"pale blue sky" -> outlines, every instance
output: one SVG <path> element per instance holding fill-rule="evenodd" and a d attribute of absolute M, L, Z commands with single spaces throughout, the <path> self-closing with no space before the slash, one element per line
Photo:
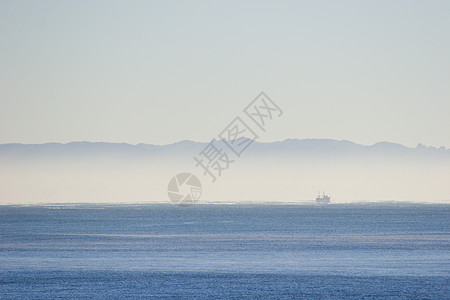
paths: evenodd
<path fill-rule="evenodd" d="M 77 140 L 164 144 L 186 139 L 207 141 L 215 137 L 262 89 L 286 111 L 283 117 L 272 124 L 262 139 L 268 141 L 290 138 L 325 138 L 346 139 L 365 144 L 388 141 L 414 146 L 418 143 L 450 147 L 450 17 L 450 1 L 157 1 L 0 1 L 0 143 L 20 142 L 25 143 L 65 142 Z"/>

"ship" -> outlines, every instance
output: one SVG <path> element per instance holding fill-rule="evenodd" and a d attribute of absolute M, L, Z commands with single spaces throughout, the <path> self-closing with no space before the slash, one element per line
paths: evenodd
<path fill-rule="evenodd" d="M 316 200 L 316 204 L 323 205 L 329 204 L 330 202 L 330 198 L 327 194 L 326 196 L 323 192 L 322 196 L 320 196 L 320 192 L 319 192 L 317 197 Z"/>

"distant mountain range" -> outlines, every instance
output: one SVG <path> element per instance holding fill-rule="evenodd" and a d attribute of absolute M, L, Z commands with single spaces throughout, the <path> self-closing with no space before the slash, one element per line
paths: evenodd
<path fill-rule="evenodd" d="M 188 172 L 197 176 L 203 185 L 202 201 L 222 203 L 251 202 L 297 202 L 307 200 L 313 201 L 318 191 L 323 191 L 332 196 L 332 203 L 345 202 L 378 201 L 418 201 L 448 203 L 450 194 L 450 149 L 421 146 L 410 148 L 398 144 L 383 142 L 368 146 L 346 141 L 327 139 L 289 139 L 278 142 L 254 142 L 238 157 L 221 141 L 215 141 L 215 146 L 228 154 L 232 162 L 227 166 L 222 161 L 220 174 L 216 165 L 209 165 L 209 169 L 218 178 L 215 184 L 206 172 L 205 165 L 200 165 L 194 158 L 200 157 L 206 165 L 207 157 L 199 154 L 210 143 L 183 141 L 167 145 L 85 142 L 34 144 L 0 144 L 0 204 L 15 203 L 118 203 L 161 202 L 168 201 L 167 186 L 173 176 L 182 172 Z"/>
<path fill-rule="evenodd" d="M 52 158 L 92 157 L 146 158 L 185 155 L 195 155 L 204 149 L 208 143 L 185 140 L 176 143 L 165 145 L 140 144 L 134 145 L 123 143 L 89 142 L 52 143 L 38 144 L 22 144 L 16 143 L 0 144 L 0 159 Z M 318 157 L 330 155 L 337 156 L 386 156 L 442 158 L 450 159 L 450 149 L 430 147 L 419 144 L 414 148 L 407 147 L 399 144 L 387 142 L 381 142 L 371 145 L 361 145 L 350 141 L 329 139 L 287 139 L 283 141 L 271 142 L 254 142 L 244 151 L 243 156 L 257 157 L 263 155 L 280 154 L 299 157 Z M 216 141 L 224 150 L 231 152 L 221 141 Z"/>

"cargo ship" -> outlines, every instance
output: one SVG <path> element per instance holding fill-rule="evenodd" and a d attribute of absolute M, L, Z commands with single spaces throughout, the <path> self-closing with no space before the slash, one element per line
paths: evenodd
<path fill-rule="evenodd" d="M 329 204 L 330 202 L 330 198 L 327 194 L 326 196 L 323 192 L 322 196 L 321 196 L 319 191 L 317 198 L 316 196 L 316 204 L 323 205 Z"/>

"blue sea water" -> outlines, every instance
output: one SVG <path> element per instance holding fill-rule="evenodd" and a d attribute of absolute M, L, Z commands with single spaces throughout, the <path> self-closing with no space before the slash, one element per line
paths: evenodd
<path fill-rule="evenodd" d="M 161 299 L 433 299 L 450 299 L 450 205 L 388 204 L 370 205 L 366 204 L 336 205 L 321 207 L 302 205 L 196 205 L 186 208 L 170 205 L 80 205 L 16 206 L 0 206 L 0 298 L 5 299 L 93 298 L 126 299 L 146 298 Z"/>

